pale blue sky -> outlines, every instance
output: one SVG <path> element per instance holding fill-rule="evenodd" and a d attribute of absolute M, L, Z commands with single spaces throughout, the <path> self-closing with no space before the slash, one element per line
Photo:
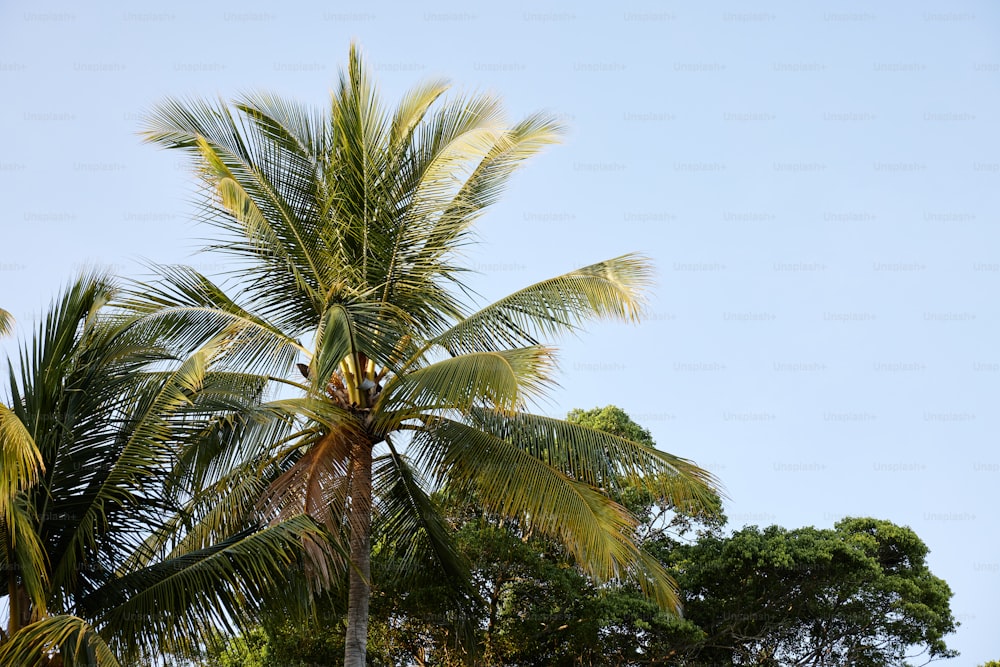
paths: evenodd
<path fill-rule="evenodd" d="M 76 4 L 7 2 L 0 8 L 0 188 L 7 211 L 0 221 L 0 304 L 18 316 L 21 335 L 57 290 L 85 265 L 101 264 L 125 275 L 139 275 L 137 259 L 190 263 L 210 273 L 224 268 L 219 257 L 191 255 L 207 231 L 189 223 L 193 180 L 176 156 L 138 143 L 138 114 L 167 95 L 223 95 L 263 88 L 323 105 L 352 38 L 358 38 L 389 99 L 424 77 L 445 75 L 460 88 L 494 90 L 506 100 L 513 119 L 542 107 L 563 115 L 571 130 L 565 143 L 532 162 L 480 226 L 482 245 L 470 250 L 469 263 L 483 272 L 477 289 L 492 297 L 576 266 L 637 249 L 654 258 L 659 274 L 649 320 L 639 326 L 600 325 L 578 340 L 563 341 L 561 388 L 543 409 L 553 415 L 614 402 L 651 430 L 661 447 L 710 467 L 726 485 L 731 524 L 830 525 L 844 515 L 869 515 L 909 525 L 929 544 L 931 566 L 954 590 L 953 608 L 963 626 L 948 642 L 964 654 L 949 664 L 972 666 L 1000 656 L 1000 531 L 996 401 L 1000 391 L 1000 322 L 995 297 L 1000 280 L 1000 136 L 1000 10 L 990 2 L 886 3 L 684 3 L 668 1 L 541 5 L 514 3 L 363 4 L 154 2 L 97 10 Z"/>

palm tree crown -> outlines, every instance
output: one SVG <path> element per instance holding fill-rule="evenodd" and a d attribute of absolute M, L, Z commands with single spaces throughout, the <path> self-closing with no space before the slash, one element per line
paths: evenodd
<path fill-rule="evenodd" d="M 130 318 L 105 308 L 117 293 L 109 278 L 86 274 L 73 283 L 53 305 L 31 342 L 24 346 L 17 367 L 11 363 L 8 404 L 0 403 L 0 566 L 5 575 L 8 620 L 6 631 L 0 630 L 0 665 L 118 665 L 153 659 L 167 651 L 188 652 L 210 637 L 213 625 L 230 626 L 253 610 L 263 591 L 281 584 L 289 567 L 298 567 L 302 540 L 318 532 L 315 523 L 302 515 L 269 527 L 254 511 L 232 512 L 222 521 L 213 512 L 215 489 L 203 483 L 209 472 L 194 459 L 215 414 L 235 408 L 262 384 L 254 377 L 208 372 L 213 348 L 206 346 L 188 358 L 178 360 L 152 342 Z M 234 482 L 226 480 L 226 495 L 233 495 Z"/>
<path fill-rule="evenodd" d="M 211 248 L 233 257 L 232 283 L 237 296 L 189 267 L 162 268 L 160 278 L 137 287 L 126 305 L 157 335 L 167 334 L 179 350 L 214 345 L 213 364 L 222 371 L 253 371 L 281 385 L 285 392 L 253 410 L 222 419 L 230 435 L 212 454 L 230 466 L 281 465 L 283 473 L 271 481 L 259 505 L 276 521 L 305 511 L 328 527 L 334 545 L 312 559 L 315 574 L 347 572 L 349 582 L 347 665 L 364 664 L 373 520 L 413 565 L 432 558 L 456 577 L 462 571 L 429 492 L 442 486 L 473 493 L 485 508 L 562 541 L 584 569 L 599 578 L 634 577 L 666 606 L 677 604 L 668 576 L 632 540 L 636 519 L 608 497 L 617 485 L 639 482 L 680 503 L 707 499 L 714 480 L 691 462 L 614 435 L 525 411 L 551 385 L 555 351 L 541 342 L 597 317 L 637 320 L 651 271 L 645 258 L 629 254 L 537 283 L 483 307 L 470 303 L 458 252 L 471 241 L 472 224 L 497 199 L 510 175 L 528 158 L 559 139 L 561 128 L 553 117 L 537 113 L 511 125 L 505 122 L 499 100 L 486 94 L 445 99 L 446 82 L 434 80 L 410 90 L 395 109 L 386 109 L 354 47 L 327 109 L 311 109 L 271 95 L 251 94 L 230 105 L 199 100 L 165 101 L 149 115 L 145 139 L 192 155 L 205 188 L 201 218 L 222 232 Z"/>

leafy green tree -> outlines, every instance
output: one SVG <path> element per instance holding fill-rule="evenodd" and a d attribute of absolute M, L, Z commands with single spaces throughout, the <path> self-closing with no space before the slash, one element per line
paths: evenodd
<path fill-rule="evenodd" d="M 927 547 L 912 530 L 879 519 L 849 518 L 838 522 L 833 529 L 800 528 L 791 531 L 774 525 L 763 530 L 750 526 L 726 538 L 706 535 L 696 544 L 673 549 L 664 556 L 672 565 L 684 594 L 686 617 L 707 632 L 707 639 L 689 647 L 675 664 L 684 666 L 775 665 L 888 667 L 922 655 L 928 660 L 955 656 L 943 639 L 957 627 L 948 603 L 952 593 L 944 581 L 932 575 L 926 564 Z"/>
<path fill-rule="evenodd" d="M 624 479 L 625 484 L 615 485 L 615 499 L 629 509 L 641 521 L 637 527 L 637 538 L 643 545 L 659 541 L 662 552 L 663 540 L 686 539 L 690 533 L 705 534 L 710 533 L 717 534 L 726 523 L 721 498 L 717 492 L 698 498 L 689 498 L 663 495 L 657 493 L 647 485 L 633 484 Z M 579 424 L 653 447 L 657 446 L 649 430 L 635 422 L 625 411 L 613 404 L 589 410 L 573 409 L 567 414 L 567 421 Z"/>
<path fill-rule="evenodd" d="M 320 111 L 269 95 L 250 95 L 230 105 L 198 100 L 164 102 L 149 116 L 146 140 L 190 154 L 206 187 L 204 218 L 223 232 L 214 248 L 234 256 L 235 299 L 191 268 L 165 269 L 161 279 L 140 287 L 129 306 L 161 330 L 169 329 L 184 350 L 221 340 L 220 368 L 251 369 L 299 394 L 270 411 L 275 428 L 244 435 L 222 457 L 288 462 L 288 469 L 267 492 L 264 505 L 275 518 L 306 512 L 327 526 L 347 558 L 330 549 L 311 560 L 317 581 L 349 580 L 345 665 L 356 667 L 365 663 L 372 578 L 372 532 L 387 536 L 380 548 L 395 551 L 404 570 L 425 569 L 437 561 L 439 576 L 459 580 L 469 577 L 428 492 L 439 485 L 474 494 L 485 509 L 556 540 L 597 581 L 630 576 L 667 608 L 677 601 L 665 570 L 634 543 L 635 518 L 607 494 L 625 477 L 659 495 L 684 502 L 709 496 L 711 476 L 690 462 L 631 440 L 562 420 L 530 414 L 524 409 L 551 385 L 554 356 L 541 340 L 579 327 L 590 318 L 638 319 L 650 273 L 647 261 L 629 254 L 532 285 L 483 308 L 470 303 L 457 253 L 472 241 L 472 224 L 497 197 L 518 165 L 559 138 L 556 119 L 539 113 L 508 125 L 495 98 L 481 94 L 442 102 L 447 83 L 433 80 L 410 91 L 395 109 L 386 109 L 354 46 L 328 108 Z"/>
<path fill-rule="evenodd" d="M 595 664 L 606 665 L 662 664 L 674 643 L 695 641 L 702 635 L 696 627 L 673 612 L 661 609 L 635 586 L 626 582 L 598 583 L 576 567 L 571 556 L 550 540 L 526 534 L 516 526 L 501 524 L 484 516 L 467 519 L 457 533 L 462 550 L 472 561 L 477 585 L 486 604 L 481 613 L 480 653 L 473 662 L 480 665 L 531 666 Z"/>
<path fill-rule="evenodd" d="M 649 430 L 635 422 L 625 411 L 614 405 L 609 405 L 602 408 L 595 408 L 590 410 L 574 409 L 567 414 L 567 421 L 580 424 L 651 446 L 656 446 Z"/>
<path fill-rule="evenodd" d="M 473 645 L 476 652 L 463 652 L 461 646 L 449 653 L 455 664 L 516 665 L 604 664 L 609 665 L 664 664 L 674 645 L 687 645 L 704 636 L 694 624 L 658 607 L 628 581 L 599 583 L 578 568 L 570 554 L 558 544 L 514 521 L 486 513 L 465 498 L 445 505 L 449 523 L 455 527 L 459 551 L 471 562 L 474 581 L 483 605 L 477 609 L 479 633 Z M 705 506 L 722 506 L 717 497 L 699 508 L 699 516 L 689 516 L 671 506 L 669 501 L 639 487 L 616 485 L 616 496 L 638 519 L 636 538 L 663 549 L 663 539 L 679 539 L 692 532 L 715 531 L 724 521 L 723 515 L 709 515 Z M 456 628 L 422 609 L 399 604 L 390 615 L 407 620 L 391 630 L 396 644 L 431 649 L 445 647 Z M 588 411 L 573 410 L 566 419 L 655 447 L 651 434 L 614 405 Z M 409 664 L 406 655 L 399 655 L 393 664 Z"/>
<path fill-rule="evenodd" d="M 19 369 L 11 365 L 8 400 L 0 405 L 0 566 L 9 613 L 5 631 L 0 630 L 0 664 L 21 666 L 128 665 L 199 644 L 212 626 L 229 627 L 255 609 L 266 592 L 282 583 L 288 569 L 298 567 L 302 538 L 319 533 L 312 521 L 302 516 L 268 527 L 259 514 L 240 514 L 221 523 L 176 465 L 212 414 L 246 394 L 255 379 L 207 373 L 211 348 L 179 361 L 140 336 L 127 319 L 103 308 L 115 295 L 113 284 L 100 276 L 84 276 L 63 292 L 20 355 Z"/>

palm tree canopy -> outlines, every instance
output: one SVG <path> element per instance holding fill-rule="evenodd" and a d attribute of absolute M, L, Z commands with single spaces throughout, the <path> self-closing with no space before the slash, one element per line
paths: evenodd
<path fill-rule="evenodd" d="M 556 351 L 544 343 L 598 317 L 638 322 L 651 278 L 650 262 L 638 254 L 618 257 L 531 285 L 489 305 L 477 305 L 465 283 L 460 251 L 473 240 L 473 224 L 499 196 L 512 173 L 530 157 L 557 141 L 563 131 L 556 117 L 538 112 L 512 124 L 505 120 L 499 100 L 487 94 L 446 98 L 447 83 L 437 80 L 416 86 L 392 109 L 385 106 L 354 46 L 326 109 L 314 109 L 268 94 L 248 94 L 231 103 L 193 99 L 165 101 L 149 114 L 143 136 L 149 141 L 190 155 L 203 184 L 200 218 L 220 232 L 209 250 L 227 253 L 234 261 L 225 286 L 186 267 L 159 267 L 159 278 L 136 286 L 123 304 L 144 321 L 145 330 L 188 354 L 209 342 L 219 347 L 213 362 L 220 371 L 259 373 L 296 395 L 260 404 L 214 455 L 232 465 L 258 460 L 289 465 L 263 496 L 262 506 L 276 519 L 305 511 L 346 537 L 369 530 L 355 510 L 364 494 L 373 492 L 372 521 L 399 531 L 397 543 L 411 554 L 452 554 L 428 493 L 443 485 L 472 492 L 489 509 L 563 541 L 584 569 L 598 578 L 634 577 L 665 606 L 677 606 L 666 572 L 633 543 L 636 519 L 607 495 L 614 485 L 637 482 L 684 503 L 710 499 L 714 479 L 690 461 L 598 430 L 526 412 L 552 385 Z"/>
<path fill-rule="evenodd" d="M 206 345 L 188 358 L 177 359 L 148 339 L 127 315 L 105 308 L 117 291 L 111 280 L 101 275 L 85 275 L 73 283 L 54 303 L 31 341 L 23 346 L 16 372 L 12 362 L 6 404 L 0 403 L 0 563 L 7 585 L 0 590 L 10 609 L 7 633 L 0 633 L 0 664 L 44 665 L 50 655 L 61 654 L 64 664 L 128 665 L 168 650 L 189 650 L 211 635 L 215 624 L 227 628 L 252 613 L 265 590 L 282 586 L 289 566 L 297 566 L 302 540 L 318 533 L 314 522 L 303 516 L 270 527 L 253 508 L 263 483 L 243 506 L 231 501 L 226 523 L 213 516 L 213 492 L 191 481 L 205 478 L 176 464 L 202 448 L 209 419 L 232 409 L 262 384 L 257 379 L 208 372 L 214 348 Z"/>

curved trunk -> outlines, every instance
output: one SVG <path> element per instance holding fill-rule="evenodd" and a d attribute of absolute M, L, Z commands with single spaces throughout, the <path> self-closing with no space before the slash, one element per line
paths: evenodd
<path fill-rule="evenodd" d="M 365 667 L 368 629 L 370 592 L 370 540 L 372 493 L 372 445 L 368 442 L 357 442 L 352 447 L 352 472 L 350 484 L 350 503 L 348 513 L 348 525 L 350 532 L 351 565 L 348 572 L 349 582 L 346 642 L 345 647 L 345 667 Z"/>

